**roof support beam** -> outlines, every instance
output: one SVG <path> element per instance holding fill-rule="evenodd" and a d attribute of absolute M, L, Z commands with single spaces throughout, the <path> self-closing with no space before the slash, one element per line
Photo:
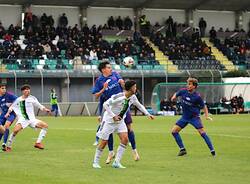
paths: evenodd
<path fill-rule="evenodd" d="M 194 4 L 187 9 L 197 9 L 202 5 L 207 3 L 212 0 L 200 0 L 200 1 Z"/>
<path fill-rule="evenodd" d="M 136 6 L 136 8 L 145 8 L 148 4 L 153 2 L 155 0 L 143 0 L 145 1 L 141 3 Z"/>

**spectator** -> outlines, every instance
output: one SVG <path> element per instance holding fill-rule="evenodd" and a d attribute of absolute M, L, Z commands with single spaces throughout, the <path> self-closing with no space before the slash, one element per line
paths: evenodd
<path fill-rule="evenodd" d="M 124 29 L 127 30 L 131 30 L 131 29 L 133 25 L 132 21 L 129 16 L 127 16 L 124 21 Z"/>
<path fill-rule="evenodd" d="M 207 24 L 203 17 L 202 17 L 199 22 L 199 26 L 201 34 L 201 37 L 204 37 L 205 36 L 205 32 L 206 30 Z"/>
<path fill-rule="evenodd" d="M 63 27 L 63 28 L 67 27 L 68 23 L 68 18 L 67 18 L 65 13 L 63 13 L 61 17 L 59 19 L 59 26 Z"/>
<path fill-rule="evenodd" d="M 142 35 L 145 36 L 146 36 L 147 32 L 147 26 L 146 15 L 142 15 L 139 20 L 140 30 Z"/>
<path fill-rule="evenodd" d="M 98 60 L 97 53 L 95 49 L 92 49 L 90 52 L 89 60 L 91 61 L 94 60 Z"/>
<path fill-rule="evenodd" d="M 169 104 L 167 100 L 167 98 L 164 98 L 160 103 L 160 110 L 163 111 L 169 111 Z"/>
<path fill-rule="evenodd" d="M 108 25 L 109 29 L 114 29 L 115 25 L 115 22 L 113 16 L 111 16 L 108 20 Z"/>
<path fill-rule="evenodd" d="M 165 25 L 166 23 L 166 37 L 173 37 L 174 23 L 172 16 L 168 16 L 170 17 L 166 20 Z"/>
<path fill-rule="evenodd" d="M 123 19 L 122 21 L 121 16 L 119 16 L 116 20 L 116 25 L 119 29 L 120 30 L 124 29 L 123 28 Z"/>
<path fill-rule="evenodd" d="M 47 24 L 48 26 L 48 18 L 46 14 L 47 13 L 43 13 L 43 14 L 40 19 L 40 23 L 43 29 Z"/>
<path fill-rule="evenodd" d="M 244 100 L 242 96 L 242 95 L 241 93 L 237 99 L 238 109 L 239 114 L 240 112 L 244 112 Z"/>
<path fill-rule="evenodd" d="M 213 26 L 209 32 L 210 36 L 210 38 L 214 40 L 217 36 L 217 35 L 216 31 L 214 27 Z"/>
<path fill-rule="evenodd" d="M 238 103 L 237 96 L 234 96 L 231 100 L 231 106 L 233 110 L 233 113 L 238 113 Z"/>
<path fill-rule="evenodd" d="M 52 28 L 54 25 L 54 20 L 51 14 L 48 18 L 48 25 Z"/>

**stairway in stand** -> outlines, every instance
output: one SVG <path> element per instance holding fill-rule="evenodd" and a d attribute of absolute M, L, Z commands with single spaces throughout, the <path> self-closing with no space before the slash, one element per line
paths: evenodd
<path fill-rule="evenodd" d="M 151 46 L 155 52 L 155 56 L 156 60 L 158 60 L 161 65 L 163 65 L 168 73 L 178 73 L 179 71 L 177 66 L 173 64 L 174 63 L 170 60 L 169 59 L 162 51 L 160 51 L 158 47 L 146 37 L 144 37 L 145 40 L 147 44 L 149 44 L 150 48 Z"/>
<path fill-rule="evenodd" d="M 236 68 L 232 62 L 233 61 L 231 61 L 220 51 L 215 47 L 213 43 L 209 41 L 209 38 L 202 38 L 202 40 L 203 42 L 204 40 L 208 47 L 212 47 L 211 48 L 212 55 L 214 55 L 216 60 L 217 60 L 223 65 L 224 65 L 226 70 L 229 71 L 235 70 Z"/>

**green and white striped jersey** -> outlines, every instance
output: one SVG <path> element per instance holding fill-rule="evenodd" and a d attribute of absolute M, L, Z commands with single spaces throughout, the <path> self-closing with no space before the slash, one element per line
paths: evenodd
<path fill-rule="evenodd" d="M 25 99 L 21 96 L 16 99 L 14 103 L 10 106 L 10 109 L 14 111 L 19 119 L 21 118 L 27 120 L 34 120 L 35 118 L 34 107 L 36 107 L 43 110 L 44 106 L 40 104 L 36 97 L 35 97 L 31 95 L 26 98 Z"/>

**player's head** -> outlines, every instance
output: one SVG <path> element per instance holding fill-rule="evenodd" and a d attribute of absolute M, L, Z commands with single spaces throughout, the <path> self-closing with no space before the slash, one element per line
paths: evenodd
<path fill-rule="evenodd" d="M 125 84 L 125 90 L 132 93 L 133 94 L 137 93 L 136 92 L 136 81 L 132 80 L 128 80 L 130 81 L 126 81 Z"/>
<path fill-rule="evenodd" d="M 108 76 L 112 74 L 112 68 L 111 64 L 107 61 L 103 61 L 105 62 L 101 62 L 98 67 L 98 69 L 103 75 L 107 75 Z"/>
<path fill-rule="evenodd" d="M 187 89 L 188 91 L 192 91 L 198 87 L 198 80 L 195 78 L 188 78 L 187 83 Z"/>
<path fill-rule="evenodd" d="M 5 94 L 6 92 L 6 84 L 4 83 L 0 83 L 0 94 L 1 96 Z"/>
<path fill-rule="evenodd" d="M 51 91 L 53 94 L 55 92 L 55 88 L 52 88 Z"/>
<path fill-rule="evenodd" d="M 30 94 L 30 89 L 31 89 L 30 85 L 26 84 L 24 84 L 21 88 L 22 94 L 25 96 L 29 96 Z"/>

